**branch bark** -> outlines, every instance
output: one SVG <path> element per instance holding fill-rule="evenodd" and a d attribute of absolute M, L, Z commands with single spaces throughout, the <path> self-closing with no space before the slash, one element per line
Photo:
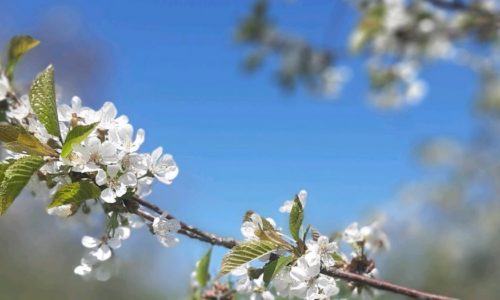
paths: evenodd
<path fill-rule="evenodd" d="M 382 290 L 416 299 L 429 300 L 456 300 L 453 298 L 432 294 L 401 286 L 379 279 L 373 278 L 350 272 L 339 269 L 327 268 L 321 270 L 322 274 L 335 278 L 358 284 L 366 285 L 379 290 Z M 220 237 L 214 234 L 206 232 L 193 226 L 187 224 L 179 220 L 181 227 L 179 233 L 188 237 L 208 243 L 212 245 L 221 246 L 230 249 L 237 245 L 238 242 L 232 238 Z M 138 197 L 135 196 L 131 199 L 141 206 L 159 215 L 163 215 L 169 219 L 177 219 L 172 215 L 165 212 L 158 206 Z M 139 209 L 135 213 L 152 223 L 154 221 L 154 217 L 147 213 Z"/>

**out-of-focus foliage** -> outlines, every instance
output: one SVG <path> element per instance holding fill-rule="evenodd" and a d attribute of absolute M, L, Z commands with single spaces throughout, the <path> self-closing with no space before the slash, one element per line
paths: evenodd
<path fill-rule="evenodd" d="M 357 24 L 352 28 L 347 28 L 350 33 L 349 39 L 339 42 L 343 48 L 339 49 L 324 49 L 307 42 L 277 27 L 275 23 L 270 21 L 268 5 L 273 1 L 257 0 L 250 14 L 238 27 L 238 41 L 250 45 L 253 50 L 247 57 L 244 64 L 247 70 L 254 71 L 269 54 L 276 54 L 281 62 L 277 72 L 280 85 L 288 89 L 298 84 L 302 84 L 315 94 L 326 96 L 337 96 L 341 87 L 349 77 L 344 67 L 338 67 L 343 63 L 360 55 L 364 59 L 370 83 L 372 104 L 382 108 L 395 108 L 419 103 L 428 91 L 428 83 L 421 79 L 418 73 L 432 61 L 442 61 L 463 65 L 475 71 L 481 76 L 498 68 L 498 25 L 500 18 L 500 12 L 495 1 L 477 0 L 473 1 L 439 0 L 361 0 L 335 1 L 329 8 L 340 14 L 349 14 L 357 17 Z M 336 26 L 350 26 L 349 24 L 336 24 Z"/>
<path fill-rule="evenodd" d="M 94 280 L 83 280 L 78 276 L 74 276 L 72 269 L 67 267 L 73 265 L 80 255 L 79 235 L 74 232 L 79 230 L 77 224 L 46 217 L 40 213 L 44 205 L 44 201 L 28 196 L 18 200 L 22 208 L 11 210 L 8 215 L 0 220 L 0 243 L 2 247 L 2 255 L 0 255 L 0 300 L 27 300 L 36 299 L 40 300 L 71 299 L 77 300 L 102 299 L 176 299 L 174 295 L 166 295 L 157 289 L 157 284 L 148 282 L 145 276 L 153 265 L 151 260 L 154 256 L 154 252 L 138 251 L 134 254 L 134 259 L 124 259 L 114 266 L 116 275 L 105 283 Z"/>
<path fill-rule="evenodd" d="M 252 45 L 255 48 L 249 53 L 244 62 L 244 69 L 249 72 L 256 71 L 258 67 L 262 65 L 267 56 L 276 54 L 281 58 L 281 62 L 276 74 L 276 78 L 279 85 L 288 90 L 295 88 L 297 84 L 301 83 L 305 84 L 308 89 L 315 93 L 322 93 L 327 92 L 329 87 L 336 88 L 330 81 L 335 79 L 342 80 L 342 75 L 337 71 L 332 70 L 329 66 L 333 63 L 334 57 L 329 51 L 314 48 L 305 41 L 282 32 L 275 26 L 268 16 L 269 7 L 267 1 L 263 0 L 258 0 L 255 4 L 250 14 L 240 25 L 237 32 L 236 38 L 239 42 Z"/>
<path fill-rule="evenodd" d="M 500 291 L 498 280 L 500 276 L 500 262 L 497 258 L 500 254 L 500 187 L 500 125 L 497 119 L 482 114 L 479 127 L 469 142 L 464 144 L 446 139 L 438 139 L 424 144 L 419 152 L 420 161 L 429 170 L 425 180 L 410 184 L 403 189 L 402 194 L 404 209 L 403 220 L 394 225 L 399 242 L 395 249 L 399 249 L 391 258 L 386 274 L 397 282 L 410 283 L 425 290 L 438 291 L 466 299 L 496 299 Z"/>

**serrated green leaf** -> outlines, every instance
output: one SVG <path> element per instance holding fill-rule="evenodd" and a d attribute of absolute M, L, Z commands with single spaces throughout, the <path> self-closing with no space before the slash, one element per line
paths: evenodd
<path fill-rule="evenodd" d="M 46 163 L 42 158 L 35 156 L 27 156 L 22 158 L 21 158 L 11 164 L 5 171 L 3 180 L 0 186 L 0 215 L 4 214 L 28 182 L 33 175 L 35 173 Z"/>
<path fill-rule="evenodd" d="M 30 36 L 26 35 L 19 36 L 15 36 L 10 40 L 8 52 L 8 60 L 6 70 L 6 75 L 9 80 L 13 80 L 13 75 L 14 69 L 16 65 L 23 56 L 29 51 L 35 47 L 39 45 L 40 41 L 35 39 Z"/>
<path fill-rule="evenodd" d="M 275 276 L 287 265 L 294 260 L 292 256 L 280 256 L 280 257 L 274 260 L 269 262 L 264 268 L 264 274 L 263 279 L 266 287 L 267 287 Z"/>
<path fill-rule="evenodd" d="M 66 204 L 79 204 L 84 201 L 90 199 L 94 199 L 99 197 L 101 192 L 100 188 L 95 184 L 89 181 L 80 181 L 78 182 L 70 183 L 63 186 L 58 190 L 54 196 L 53 201 L 49 204 L 48 208 L 52 208 Z"/>
<path fill-rule="evenodd" d="M 86 125 L 78 125 L 71 129 L 66 138 L 62 148 L 61 157 L 65 158 L 66 157 L 70 154 L 75 144 L 78 144 L 85 140 L 92 131 L 94 130 L 98 123 L 92 123 L 94 124 Z"/>
<path fill-rule="evenodd" d="M 15 126 L 8 124 L 0 124 L 0 141 L 5 142 L 4 147 L 9 150 L 16 152 L 30 155 L 45 156 L 57 156 L 57 152 L 50 147 L 40 142 L 38 139 L 21 127 Z"/>
<path fill-rule="evenodd" d="M 30 103 L 33 110 L 42 124 L 44 125 L 48 133 L 55 136 L 60 137 L 60 131 L 57 111 L 54 80 L 54 68 L 50 64 L 45 70 L 40 73 L 34 81 L 29 92 Z"/>
<path fill-rule="evenodd" d="M 290 213 L 289 224 L 290 233 L 295 240 L 298 241 L 300 240 L 299 232 L 303 222 L 304 214 L 302 205 L 298 197 L 295 197 L 293 206 Z"/>
<path fill-rule="evenodd" d="M 222 261 L 221 272 L 220 270 L 219 276 L 224 275 L 243 265 L 261 257 L 274 251 L 281 247 L 269 241 L 264 241 L 256 240 L 254 241 L 250 241 L 239 244 L 231 249 L 229 253 L 225 255 Z"/>
<path fill-rule="evenodd" d="M 207 285 L 208 282 L 210 277 L 209 272 L 209 268 L 212 250 L 212 248 L 210 248 L 204 256 L 198 261 L 195 272 L 196 276 L 196 279 L 200 287 L 203 288 Z"/>
<path fill-rule="evenodd" d="M 5 175 L 5 173 L 8 168 L 14 161 L 9 161 L 11 162 L 1 162 L 0 165 L 0 187 Z"/>

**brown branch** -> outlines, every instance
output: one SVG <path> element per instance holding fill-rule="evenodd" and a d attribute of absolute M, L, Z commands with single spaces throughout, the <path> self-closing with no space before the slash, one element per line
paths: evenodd
<path fill-rule="evenodd" d="M 322 269 L 321 272 L 322 274 L 341 279 L 351 282 L 359 283 L 370 286 L 376 289 L 381 290 L 387 291 L 398 294 L 406 296 L 412 298 L 426 300 L 455 300 L 457 299 L 428 293 L 405 287 L 401 286 L 379 279 L 377 279 L 346 271 L 338 269 Z"/>
<path fill-rule="evenodd" d="M 193 226 L 187 224 L 179 220 L 181 227 L 182 232 L 179 233 L 186 235 L 191 234 L 196 237 L 195 238 L 211 244 L 225 247 L 229 249 L 233 247 L 238 243 L 233 239 L 229 238 L 225 238 L 217 236 L 211 233 L 205 232 Z M 160 215 L 165 213 L 167 219 L 178 219 L 171 215 L 165 212 L 158 206 L 142 199 L 138 197 L 134 196 L 132 199 L 142 206 L 147 208 L 152 211 Z"/>
<path fill-rule="evenodd" d="M 416 299 L 431 300 L 454 300 L 454 298 L 436 295 L 393 284 L 383 280 L 377 279 L 354 273 L 338 269 L 322 269 L 321 273 L 325 275 L 351 282 L 372 287 L 376 289 L 386 291 Z M 193 226 L 180 222 L 181 226 L 180 234 L 214 245 L 221 246 L 230 249 L 237 245 L 237 241 L 233 239 L 229 238 L 220 237 L 214 234 L 203 231 Z M 165 213 L 161 208 L 156 205 L 138 197 L 134 196 L 132 199 L 142 206 L 160 215 Z M 137 210 L 135 213 L 147 220 L 153 222 L 155 217 L 141 210 Z M 166 214 L 166 218 L 171 219 L 177 219 L 170 214 Z"/>

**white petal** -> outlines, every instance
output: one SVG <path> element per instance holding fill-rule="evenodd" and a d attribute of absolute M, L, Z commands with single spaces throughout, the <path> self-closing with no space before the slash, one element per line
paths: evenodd
<path fill-rule="evenodd" d="M 119 186 L 115 188 L 115 195 L 118 197 L 120 197 L 126 194 L 127 190 L 127 187 L 123 185 L 119 185 Z"/>
<path fill-rule="evenodd" d="M 160 158 L 163 151 L 163 148 L 161 147 L 157 147 L 151 154 L 151 161 L 153 165 L 156 165 L 157 162 L 159 158 Z"/>
<path fill-rule="evenodd" d="M 129 238 L 130 236 L 131 231 L 130 228 L 124 226 L 120 226 L 115 229 L 115 237 L 119 238 L 121 240 L 125 240 Z"/>
<path fill-rule="evenodd" d="M 176 236 L 172 234 L 172 235 L 157 236 L 159 241 L 166 247 L 171 247 L 175 245 L 179 242 L 179 240 Z"/>
<path fill-rule="evenodd" d="M 92 270 L 93 269 L 89 266 L 85 265 L 80 265 L 76 267 L 75 266 L 74 273 L 81 276 L 83 276 L 88 275 Z"/>
<path fill-rule="evenodd" d="M 96 183 L 100 186 L 105 185 L 107 182 L 107 176 L 105 171 L 101 169 L 99 169 L 98 168 L 96 177 L 95 179 Z"/>
<path fill-rule="evenodd" d="M 101 145 L 101 153 L 103 157 L 110 158 L 116 156 L 116 148 L 114 144 L 110 142 L 106 141 Z"/>
<path fill-rule="evenodd" d="M 121 167 L 119 165 L 113 164 L 115 165 L 108 165 L 107 172 L 111 178 L 115 178 L 119 171 L 121 171 Z"/>
<path fill-rule="evenodd" d="M 75 112 L 79 112 L 81 108 L 81 104 L 82 102 L 79 96 L 73 96 L 71 101 L 72 103 L 72 108 Z"/>
<path fill-rule="evenodd" d="M 119 178 L 120 183 L 126 186 L 136 186 L 137 184 L 137 180 L 136 176 L 132 173 L 130 172 L 128 172 L 124 174 Z"/>
<path fill-rule="evenodd" d="M 254 239 L 256 238 L 255 231 L 257 229 L 256 225 L 252 222 L 246 221 L 241 225 L 241 229 L 240 229 L 243 236 L 247 239 Z"/>
<path fill-rule="evenodd" d="M 112 256 L 112 252 L 108 245 L 104 244 L 103 244 L 96 250 L 91 252 L 91 255 L 95 256 L 98 260 L 102 261 L 106 261 L 107 260 Z"/>
<path fill-rule="evenodd" d="M 94 248 L 98 246 L 101 242 L 101 240 L 95 238 L 90 236 L 83 236 L 81 242 L 84 247 L 89 248 Z"/>
<path fill-rule="evenodd" d="M 143 143 L 145 139 L 145 131 L 142 129 L 138 129 L 136 136 L 136 138 L 133 144 L 134 144 L 133 151 L 137 151 L 139 148 Z"/>
<path fill-rule="evenodd" d="M 116 196 L 114 192 L 111 188 L 105 188 L 101 193 L 101 199 L 106 202 L 109 203 L 115 203 L 116 201 Z"/>
<path fill-rule="evenodd" d="M 107 241 L 107 245 L 110 247 L 114 249 L 117 249 L 121 247 L 121 240 L 118 238 L 113 237 L 115 238 L 111 238 Z"/>
<path fill-rule="evenodd" d="M 283 213 L 290 213 L 293 205 L 293 201 L 292 200 L 288 200 L 283 203 L 283 204 L 279 209 L 280 212 Z"/>

